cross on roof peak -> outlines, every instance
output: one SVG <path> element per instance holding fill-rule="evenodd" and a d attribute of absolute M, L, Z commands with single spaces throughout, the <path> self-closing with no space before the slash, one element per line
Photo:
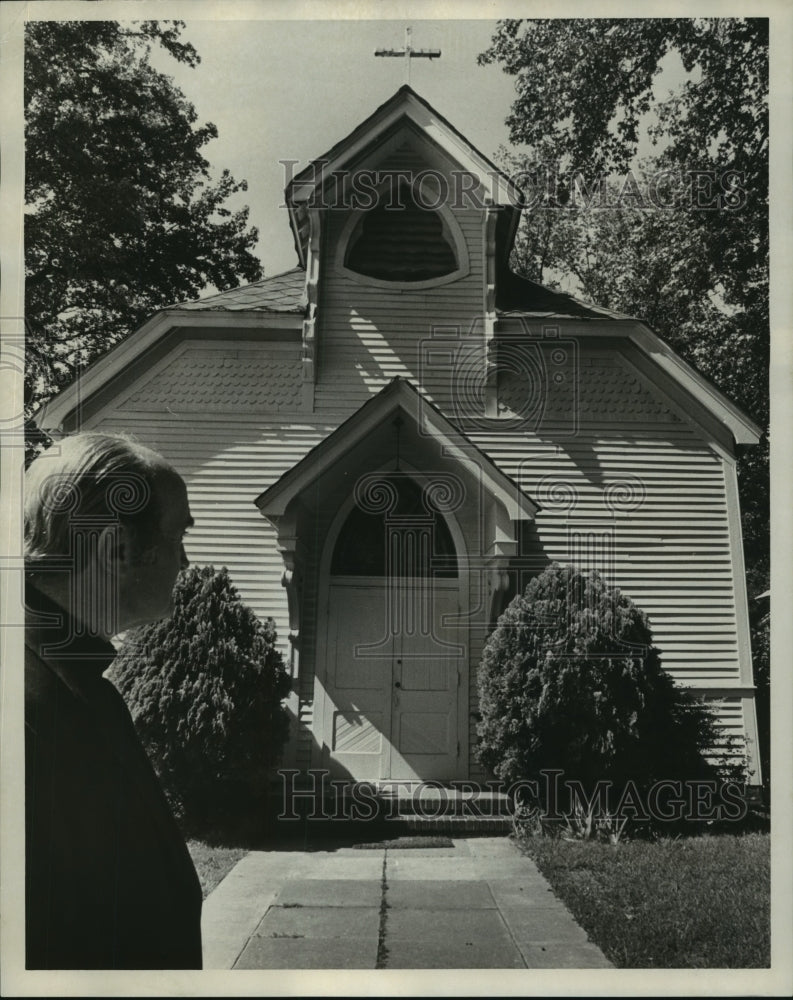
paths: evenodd
<path fill-rule="evenodd" d="M 401 49 L 388 49 L 382 48 L 376 49 L 374 55 L 377 57 L 395 57 L 404 58 L 405 62 L 405 83 L 410 84 L 410 66 L 412 58 L 426 58 L 431 60 L 434 58 L 440 58 L 442 53 L 440 49 L 414 49 L 411 44 L 412 27 L 408 26 L 405 30 L 405 46 Z"/>

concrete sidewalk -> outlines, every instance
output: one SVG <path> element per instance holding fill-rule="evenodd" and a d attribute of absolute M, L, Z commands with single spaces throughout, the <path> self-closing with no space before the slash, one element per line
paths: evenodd
<path fill-rule="evenodd" d="M 314 969 L 611 968 L 610 964 L 573 919 L 529 858 L 524 857 L 505 836 L 454 840 L 453 848 L 253 852 L 240 861 L 203 904 L 204 967 L 210 969 Z"/>

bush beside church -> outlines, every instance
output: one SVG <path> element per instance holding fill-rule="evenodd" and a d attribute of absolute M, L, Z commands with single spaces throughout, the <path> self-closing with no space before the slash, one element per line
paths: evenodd
<path fill-rule="evenodd" d="M 138 731 L 177 815 L 187 826 L 221 824 L 230 811 L 259 798 L 266 792 L 270 770 L 279 759 L 289 731 L 289 717 L 282 703 L 291 686 L 277 646 L 273 619 L 260 620 L 241 600 L 225 568 L 192 567 L 180 575 L 174 591 L 174 609 L 171 618 L 129 631 L 109 676 L 125 698 Z"/>
<path fill-rule="evenodd" d="M 553 563 L 512 600 L 486 643 L 478 675 L 480 713 L 478 753 L 481 761 L 506 783 L 535 779 L 544 772 L 561 771 L 563 780 L 578 782 L 589 792 L 602 780 L 621 790 L 629 783 L 644 791 L 659 781 L 691 781 L 741 777 L 740 753 L 731 769 L 717 762 L 725 743 L 709 707 L 676 685 L 663 668 L 646 615 L 620 590 L 608 586 L 597 572 L 586 574 Z"/>

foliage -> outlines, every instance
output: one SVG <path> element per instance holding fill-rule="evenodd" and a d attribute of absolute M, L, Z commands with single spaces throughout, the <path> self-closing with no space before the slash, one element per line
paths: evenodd
<path fill-rule="evenodd" d="M 600 840 L 616 847 L 626 832 L 629 816 L 620 814 L 612 808 L 599 809 L 599 804 L 593 796 L 593 800 L 586 804 L 576 799 L 562 816 L 563 827 L 557 818 L 550 820 L 544 807 L 537 801 L 519 799 L 512 804 L 512 834 L 518 841 L 546 835 L 557 836 L 567 840 Z M 655 827 L 648 828 L 647 832 L 655 833 Z"/>
<path fill-rule="evenodd" d="M 698 220 L 710 232 L 709 258 L 722 271 L 728 300 L 747 307 L 756 293 L 766 294 L 768 250 L 767 206 L 768 190 L 768 20 L 764 18 L 604 18 L 596 19 L 501 20 L 488 50 L 480 56 L 480 63 L 499 62 L 516 80 L 517 96 L 507 120 L 512 142 L 553 149 L 556 157 L 582 171 L 597 174 L 627 170 L 636 151 L 644 118 L 651 110 L 656 114 L 648 130 L 653 141 L 664 140 L 663 163 L 687 171 L 713 168 L 738 172 L 748 197 L 741 211 L 700 211 Z M 653 87 L 665 56 L 675 52 L 689 76 L 680 88 L 665 99 L 658 99 Z"/>
<path fill-rule="evenodd" d="M 52 444 L 52 440 L 48 434 L 40 429 L 32 418 L 24 418 L 25 468 L 26 470 L 34 460 Z"/>
<path fill-rule="evenodd" d="M 585 298 L 646 320 L 686 359 L 706 375 L 765 428 L 768 421 L 768 19 L 760 18 L 577 19 L 502 20 L 480 63 L 497 62 L 516 79 L 517 96 L 507 119 L 512 142 L 528 147 L 510 158 L 513 172 L 542 165 L 562 181 L 524 223 L 527 228 L 519 238 L 519 270 L 538 281 L 551 270 L 574 275 Z M 754 594 L 768 588 L 768 442 L 765 434 L 760 445 L 740 455 L 739 474 L 747 564 Z M 583 178 L 590 190 L 632 167 L 643 126 L 659 147 L 659 156 L 645 165 L 645 179 L 665 171 L 679 181 L 672 200 L 658 187 L 656 200 L 632 196 L 605 210 L 570 209 L 575 176 Z M 658 74 L 675 57 L 688 76 L 668 97 L 657 93 Z M 711 193 L 722 193 L 715 209 L 704 209 L 698 170 L 715 177 Z"/>
<path fill-rule="evenodd" d="M 261 266 L 252 253 L 259 234 L 248 226 L 248 208 L 233 212 L 225 205 L 231 196 L 247 188 L 226 170 L 214 184 L 202 149 L 218 132 L 213 124 L 198 125 L 195 109 L 169 77 L 155 70 L 149 60 L 152 45 L 159 45 L 179 62 L 194 68 L 200 60 L 192 46 L 179 40 L 182 22 L 38 21 L 26 25 L 25 69 L 26 209 L 25 223 L 28 410 L 35 408 L 105 350 L 131 332 L 153 312 L 171 303 L 193 298 L 210 284 L 222 290 L 261 277 Z"/>
<path fill-rule="evenodd" d="M 764 968 L 770 965 L 770 847 L 768 834 L 707 836 L 622 843 L 618 849 L 595 841 L 571 843 L 560 839 L 532 838 L 523 840 L 519 846 L 532 857 L 552 887 L 590 937 L 618 968 Z"/>
<path fill-rule="evenodd" d="M 187 822 L 203 823 L 236 801 L 238 791 L 252 798 L 264 792 L 269 769 L 277 760 L 288 734 L 288 715 L 281 703 L 291 687 L 277 648 L 273 619 L 259 620 L 240 599 L 225 568 L 193 567 L 179 575 L 174 592 L 174 610 L 170 619 L 129 630 L 110 676 L 126 700 L 143 743 L 174 806 Z"/>
<path fill-rule="evenodd" d="M 749 601 L 749 615 L 753 658 L 754 678 L 756 689 L 756 705 L 758 729 L 758 747 L 763 789 L 766 804 L 770 804 L 771 786 L 770 782 L 771 766 L 770 733 L 771 714 L 770 691 L 770 615 L 769 600 L 767 594 Z"/>
<path fill-rule="evenodd" d="M 698 779 L 713 774 L 703 755 L 717 752 L 720 737 L 710 711 L 676 686 L 661 664 L 646 617 L 627 596 L 607 586 L 596 571 L 587 575 L 553 563 L 510 603 L 486 643 L 478 675 L 480 714 L 479 759 L 506 783 L 538 778 L 542 771 L 561 769 L 565 781 L 579 781 L 590 791 L 601 779 L 621 788 L 631 781 L 642 790 L 656 781 Z"/>

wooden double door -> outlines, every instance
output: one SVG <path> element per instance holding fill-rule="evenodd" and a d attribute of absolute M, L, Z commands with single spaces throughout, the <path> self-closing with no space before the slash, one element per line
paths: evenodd
<path fill-rule="evenodd" d="M 330 578 L 324 680 L 323 743 L 329 768 L 335 775 L 361 780 L 396 779 L 448 780 L 460 776 L 461 708 L 467 650 L 459 620 L 459 592 L 457 579 L 359 577 Z"/>

